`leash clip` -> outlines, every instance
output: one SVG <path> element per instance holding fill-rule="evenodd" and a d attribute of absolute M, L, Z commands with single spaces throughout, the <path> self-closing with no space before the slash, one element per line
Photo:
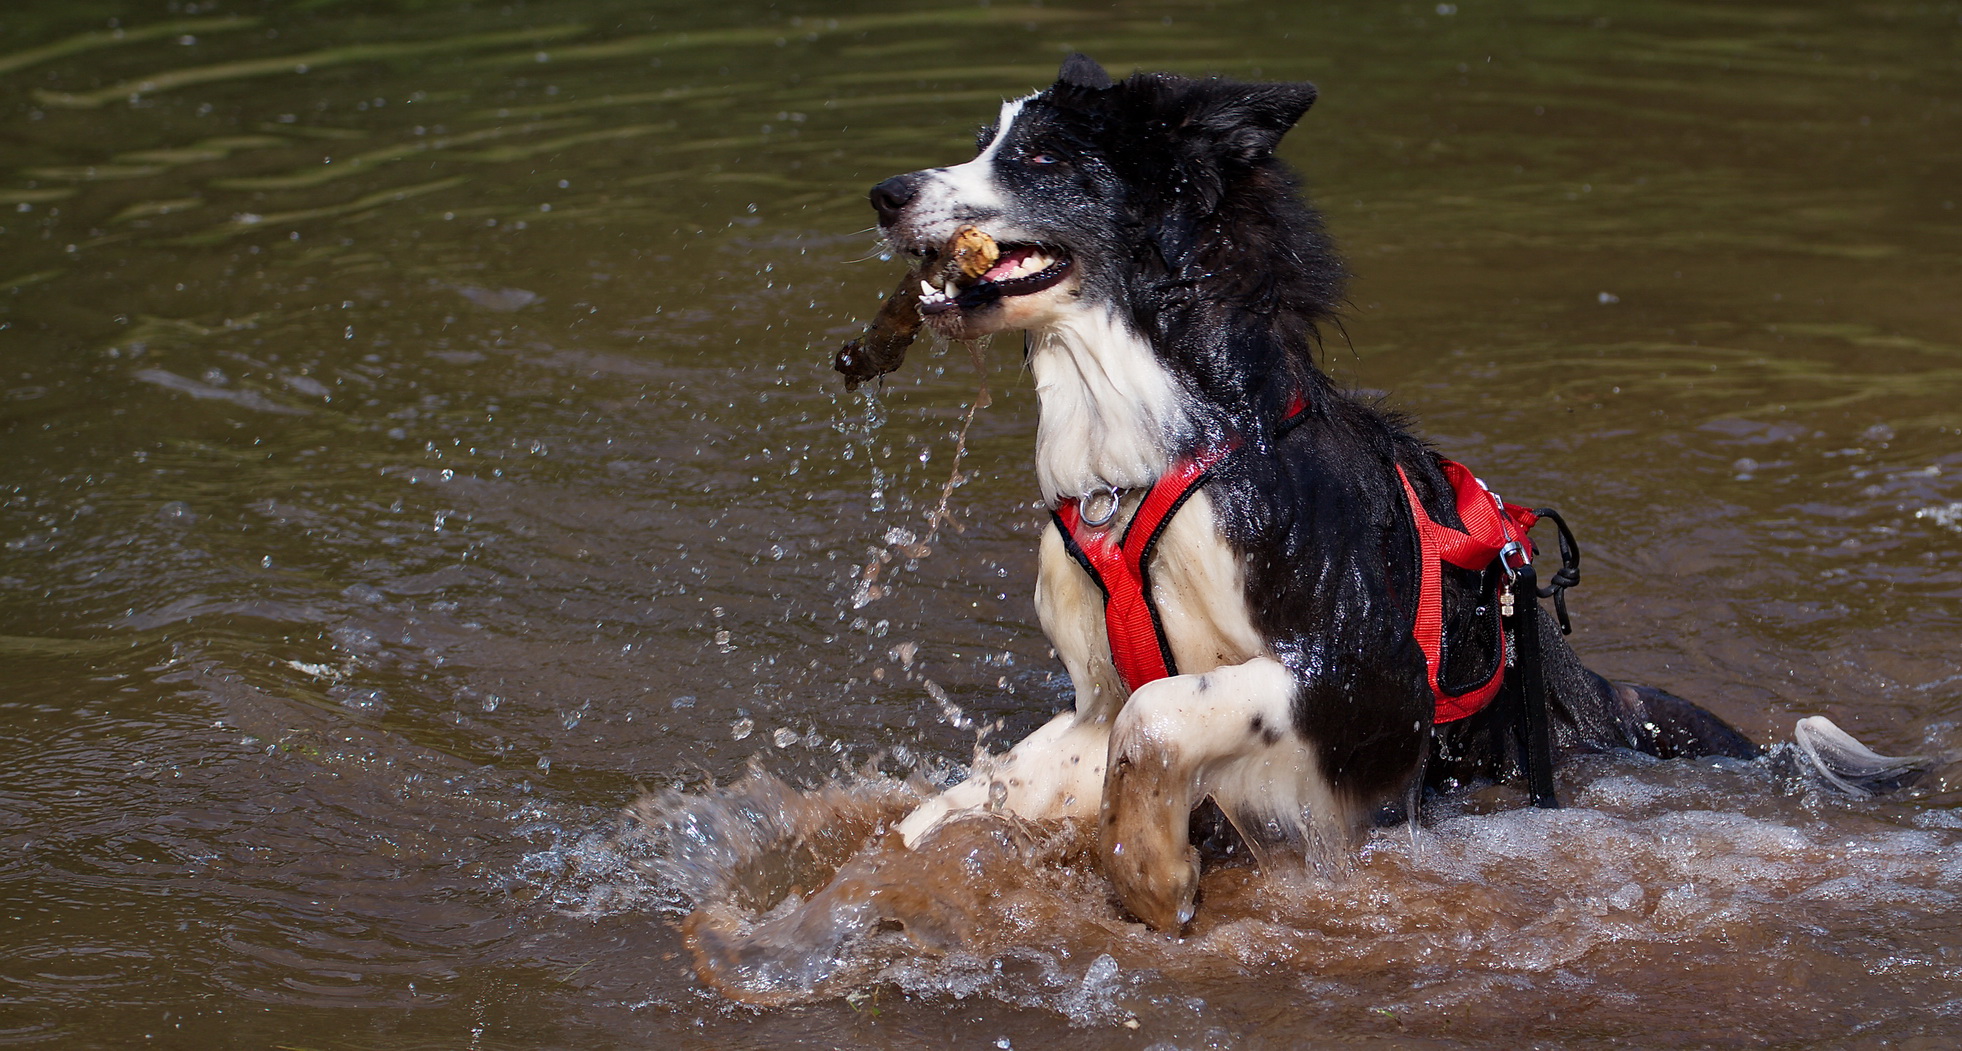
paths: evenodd
<path fill-rule="evenodd" d="M 1530 559 L 1523 544 L 1517 540 L 1508 540 L 1499 552 L 1499 561 L 1509 583 L 1518 579 L 1520 568 L 1529 563 Z"/>
<path fill-rule="evenodd" d="M 1120 507 L 1123 491 L 1103 484 L 1093 488 L 1080 499 L 1079 505 L 1082 522 L 1093 529 L 1103 527 L 1112 521 Z"/>

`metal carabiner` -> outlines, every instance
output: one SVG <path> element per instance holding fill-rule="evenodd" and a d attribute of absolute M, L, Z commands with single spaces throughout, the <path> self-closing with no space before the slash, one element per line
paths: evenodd
<path fill-rule="evenodd" d="M 1100 484 L 1088 491 L 1078 502 L 1082 522 L 1089 527 L 1096 528 L 1104 526 L 1112 521 L 1120 507 L 1123 490 Z"/>
<path fill-rule="evenodd" d="M 1508 540 L 1499 552 L 1499 561 L 1509 583 L 1518 579 L 1520 568 L 1530 563 L 1530 559 L 1523 544 L 1516 540 Z"/>

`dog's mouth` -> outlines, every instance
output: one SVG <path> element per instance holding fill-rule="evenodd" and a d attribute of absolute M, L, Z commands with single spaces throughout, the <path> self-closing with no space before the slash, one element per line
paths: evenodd
<path fill-rule="evenodd" d="M 1071 258 L 1065 250 L 1052 245 L 1003 243 L 994 247 L 998 253 L 993 263 L 977 275 L 969 276 L 956 260 L 949 258 L 942 264 L 939 252 L 931 253 L 921 270 L 920 314 L 927 317 L 958 311 L 974 310 L 1010 297 L 1028 295 L 1050 288 L 1067 276 L 1071 268 Z"/>

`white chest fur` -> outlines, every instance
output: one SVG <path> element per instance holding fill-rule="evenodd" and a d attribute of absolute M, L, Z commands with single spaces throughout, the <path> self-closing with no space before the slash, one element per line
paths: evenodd
<path fill-rule="evenodd" d="M 1044 498 L 1052 506 L 1065 497 L 1083 495 L 1098 487 L 1133 488 L 1148 485 L 1165 471 L 1186 426 L 1176 382 L 1157 360 L 1148 343 L 1110 310 L 1075 309 L 1047 326 L 1030 331 L 1030 363 L 1040 404 L 1036 454 L 1038 479 Z"/>
<path fill-rule="evenodd" d="M 1203 488 L 1190 497 L 1164 529 L 1149 567 L 1152 596 L 1180 673 L 1191 674 L 1240 663 L 1268 653 L 1265 642 L 1253 622 L 1246 598 L 1244 561 L 1220 535 L 1209 496 Z"/>

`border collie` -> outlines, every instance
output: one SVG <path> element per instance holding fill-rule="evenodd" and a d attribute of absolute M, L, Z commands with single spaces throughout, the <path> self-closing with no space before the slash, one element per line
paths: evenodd
<path fill-rule="evenodd" d="M 1123 906 L 1151 927 L 1175 933 L 1193 918 L 1199 871 L 1194 814 L 1209 798 L 1263 864 L 1291 857 L 1337 868 L 1371 825 L 1412 820 L 1422 790 L 1513 778 L 1532 765 L 1508 690 L 1450 710 L 1480 682 L 1498 688 L 1537 641 L 1552 757 L 1621 748 L 1662 756 L 1758 757 L 1767 751 L 1705 709 L 1656 689 L 1608 681 L 1584 668 L 1546 617 L 1519 633 L 1497 615 L 1514 562 L 1440 563 L 1426 530 L 1461 536 L 1481 499 L 1511 512 L 1394 417 L 1336 388 L 1313 359 L 1342 299 L 1345 271 L 1274 147 L 1317 97 L 1308 83 L 1241 83 L 1142 73 L 1116 83 L 1091 59 L 1073 54 L 1050 89 L 1004 104 L 971 161 L 888 178 L 870 192 L 886 242 L 912 261 L 919 316 L 938 336 L 965 341 L 1020 329 L 1039 401 L 1035 480 L 1057 523 L 1042 536 L 1036 609 L 1075 686 L 1075 706 L 907 817 L 898 829 L 910 846 L 970 808 L 1096 822 L 1099 859 Z M 1830 781 L 1853 792 L 1904 784 L 1919 772 L 1918 760 L 1879 757 L 1818 717 L 1799 724 L 1799 752 Z M 982 267 L 950 265 L 951 247 L 976 235 L 992 244 Z"/>

